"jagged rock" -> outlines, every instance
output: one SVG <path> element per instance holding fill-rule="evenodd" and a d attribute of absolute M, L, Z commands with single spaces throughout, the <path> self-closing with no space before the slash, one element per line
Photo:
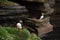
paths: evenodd
<path fill-rule="evenodd" d="M 42 37 L 49 32 L 51 32 L 53 29 L 53 25 L 50 24 L 50 18 L 49 17 L 45 17 L 45 18 L 41 20 L 35 19 L 31 19 L 29 18 L 25 20 L 24 21 L 25 24 L 23 24 L 27 26 L 25 27 L 31 31 L 31 32 L 36 33 L 38 32 L 38 34 L 41 38 Z"/>
<path fill-rule="evenodd" d="M 38 34 L 40 37 L 44 37 L 45 35 L 46 34 L 52 31 L 53 31 L 53 25 L 50 24 L 50 19 L 51 18 L 47 17 L 45 19 L 41 19 L 45 21 L 42 21 L 42 25 L 41 25 L 37 28 L 38 32 Z"/>
<path fill-rule="evenodd" d="M 48 24 L 45 24 L 42 26 L 38 28 L 38 35 L 41 37 L 43 37 L 48 33 L 52 31 L 53 31 L 53 27 L 50 23 L 46 23 Z"/>

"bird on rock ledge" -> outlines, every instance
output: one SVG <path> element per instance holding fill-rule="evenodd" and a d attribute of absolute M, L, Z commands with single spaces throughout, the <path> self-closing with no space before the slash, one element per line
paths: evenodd
<path fill-rule="evenodd" d="M 44 18 L 44 14 L 43 12 L 40 18 L 40 20 Z"/>

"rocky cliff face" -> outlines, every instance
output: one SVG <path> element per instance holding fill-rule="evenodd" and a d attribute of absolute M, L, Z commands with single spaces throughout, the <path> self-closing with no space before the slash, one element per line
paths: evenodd
<path fill-rule="evenodd" d="M 44 18 L 50 17 L 50 15 L 52 15 L 53 12 L 54 12 L 54 4 L 55 4 L 55 0 L 53 0 L 51 1 L 51 0 L 22 0 L 25 1 L 25 3 L 21 3 L 26 6 L 29 11 L 30 14 L 29 14 L 31 17 L 30 18 L 37 18 L 38 16 L 41 16 L 41 13 L 44 13 Z M 50 23 L 49 23 L 50 21 L 47 22 L 47 24 L 46 23 L 43 24 L 43 26 L 39 26 L 38 30 L 40 36 L 40 34 L 45 34 L 52 31 L 51 31 L 53 27 L 52 26 Z M 49 18 L 46 20 L 45 21 L 47 21 L 49 19 L 50 20 Z M 45 28 L 44 25 L 47 27 Z M 49 27 L 47 25 L 50 25 Z M 46 30 L 46 29 L 48 29 Z M 38 1 L 39 1 L 39 2 Z M 43 19 L 44 20 L 44 19 Z M 40 20 L 41 21 L 41 20 Z M 45 24 L 46 24 L 46 25 Z M 51 29 L 50 28 L 51 28 Z M 50 30 L 49 29 L 50 29 Z M 40 30 L 41 30 L 41 31 Z M 39 31 L 40 31 L 40 32 Z"/>
<path fill-rule="evenodd" d="M 1 8 L 1 10 L 6 10 L 3 12 L 3 11 L 1 11 L 3 15 L 9 15 L 7 16 L 9 20 L 8 21 L 9 22 L 10 19 L 19 20 L 20 19 L 20 17 L 22 14 L 25 14 L 26 10 L 25 7 L 21 6 L 22 5 L 26 6 L 26 8 L 28 9 L 28 15 L 29 17 L 25 19 L 24 17 L 22 20 L 23 20 L 24 23 L 23 24 L 24 24 L 24 26 L 30 26 L 30 28 L 31 28 L 35 30 L 33 32 L 36 33 L 36 31 L 39 32 L 37 34 L 42 36 L 45 35 L 46 33 L 51 32 L 53 27 L 50 23 L 50 21 L 47 20 L 50 20 L 50 18 L 47 18 L 47 17 L 50 17 L 50 15 L 54 12 L 54 0 L 53 1 L 47 0 L 45 1 L 45 0 L 42 0 L 40 1 L 40 0 L 22 0 L 22 2 L 20 6 L 19 4 L 13 3 L 13 5 L 11 4 L 11 5 L 6 5 L 7 6 L 3 5 L 1 7 L 3 7 L 3 8 Z M 44 13 L 44 18 L 42 20 L 39 19 L 42 13 Z M 39 22 L 42 24 L 42 26 L 41 25 L 39 25 Z M 3 17 L 3 20 L 4 18 L 7 19 L 7 18 Z M 28 19 L 31 18 L 32 20 Z M 31 29 L 28 29 L 32 31 Z M 40 22 L 42 21 L 43 23 Z M 13 10 L 12 12 L 11 10 Z M 9 18 L 8 16 L 10 16 Z M 46 17 L 47 19 L 45 19 Z M 38 20 L 40 20 L 40 21 L 38 21 Z M 37 27 L 36 25 L 38 25 Z M 49 26 L 47 26 L 48 24 Z M 21 13 L 23 13 L 21 14 Z M 13 15 L 15 15 L 13 16 Z M 37 19 L 37 18 L 39 18 Z M 45 20 L 43 21 L 43 20 Z M 31 23 L 29 24 L 29 23 Z M 24 2 L 24 3 L 23 2 Z M 24 16 L 24 15 L 23 15 Z M 37 20 L 37 21 L 36 20 Z M 27 22 L 26 22 L 27 21 Z M 30 25 L 31 24 L 31 25 Z M 41 33 L 40 33 L 41 32 Z"/>

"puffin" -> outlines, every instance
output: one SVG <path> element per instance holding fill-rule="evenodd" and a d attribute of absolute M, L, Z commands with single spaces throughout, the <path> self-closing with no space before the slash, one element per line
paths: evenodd
<path fill-rule="evenodd" d="M 19 31 L 22 31 L 23 27 L 22 26 L 22 20 L 21 20 L 17 23 L 17 27 Z"/>
<path fill-rule="evenodd" d="M 40 20 L 44 18 L 44 14 L 43 12 L 40 18 Z"/>

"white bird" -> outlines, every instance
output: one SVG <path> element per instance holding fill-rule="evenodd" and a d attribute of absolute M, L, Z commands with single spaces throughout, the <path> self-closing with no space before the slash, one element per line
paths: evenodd
<path fill-rule="evenodd" d="M 17 27 L 18 29 L 22 29 L 22 27 L 21 23 L 17 23 Z"/>
<path fill-rule="evenodd" d="M 17 27 L 20 32 L 22 31 L 22 20 L 20 20 L 18 24 L 17 22 Z"/>
<path fill-rule="evenodd" d="M 45 18 L 44 17 L 44 13 L 43 12 L 40 18 L 41 19 Z"/>

